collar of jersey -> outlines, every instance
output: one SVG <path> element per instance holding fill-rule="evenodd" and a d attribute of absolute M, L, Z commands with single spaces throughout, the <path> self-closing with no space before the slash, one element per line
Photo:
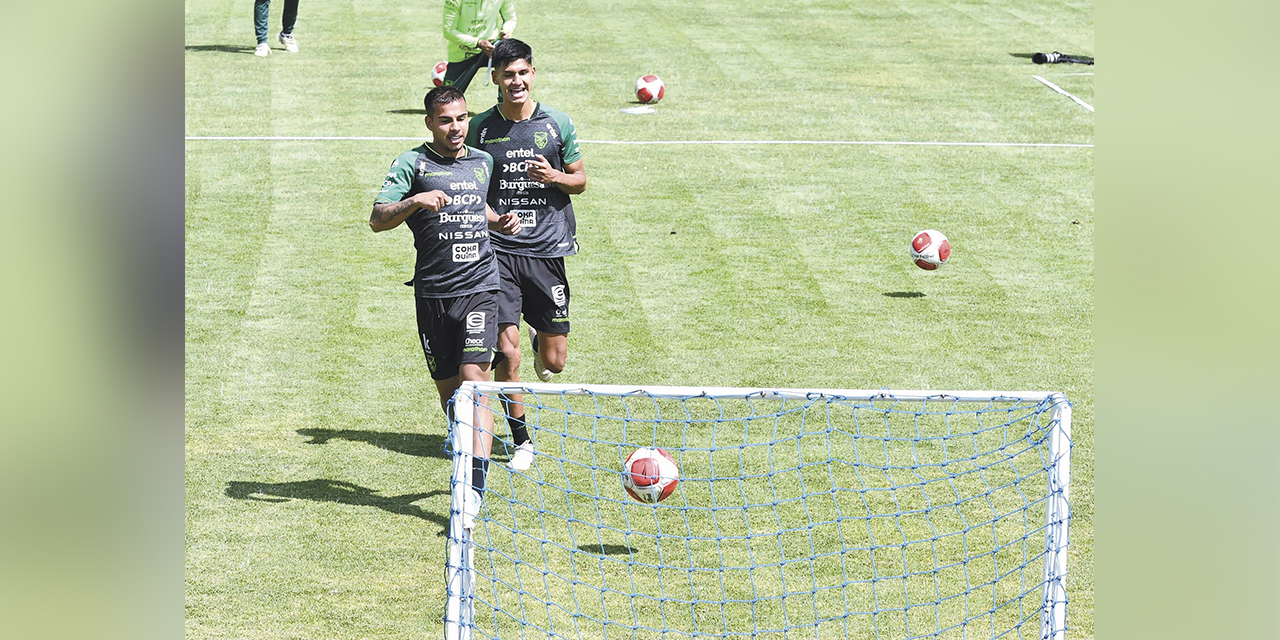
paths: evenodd
<path fill-rule="evenodd" d="M 524 120 L 531 120 L 537 115 L 541 108 L 540 102 L 535 101 L 535 107 L 528 118 Z M 501 111 L 500 106 L 495 106 L 494 109 L 498 115 L 508 122 L 521 122 L 519 121 L 514 121 L 507 118 Z"/>
<path fill-rule="evenodd" d="M 438 152 L 432 147 L 431 142 L 427 142 L 422 146 L 440 159 L 455 160 L 460 159 L 468 156 L 469 152 L 469 148 L 464 142 L 463 148 L 464 152 L 461 156 L 455 157 L 448 157 L 444 156 Z"/>

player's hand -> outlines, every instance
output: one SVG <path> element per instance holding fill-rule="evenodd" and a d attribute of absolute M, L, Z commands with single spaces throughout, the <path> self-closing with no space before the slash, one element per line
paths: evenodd
<path fill-rule="evenodd" d="M 494 45 L 490 40 L 487 39 L 483 40 L 479 40 L 477 44 L 486 56 L 491 56 L 493 51 Z"/>
<path fill-rule="evenodd" d="M 556 174 L 558 173 L 542 155 L 535 155 L 534 159 L 527 160 L 527 174 L 529 178 L 541 183 L 546 184 L 551 183 L 554 179 Z"/>
<path fill-rule="evenodd" d="M 509 212 L 500 216 L 495 224 L 497 231 L 506 235 L 517 235 L 521 228 L 520 220 L 517 214 Z"/>
<path fill-rule="evenodd" d="M 442 207 L 450 202 L 450 198 L 442 191 L 438 190 L 434 190 L 429 192 L 417 193 L 412 199 L 422 208 L 428 209 L 433 212 L 438 212 Z"/>
<path fill-rule="evenodd" d="M 511 37 L 511 33 L 505 30 L 501 30 L 498 35 L 498 40 L 506 39 Z"/>

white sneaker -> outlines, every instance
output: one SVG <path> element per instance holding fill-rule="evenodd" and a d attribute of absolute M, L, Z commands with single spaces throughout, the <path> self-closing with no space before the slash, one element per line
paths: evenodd
<path fill-rule="evenodd" d="M 287 51 L 292 53 L 296 53 L 300 50 L 295 39 L 292 35 L 281 32 L 279 35 L 279 40 L 282 45 L 284 45 Z"/>
<path fill-rule="evenodd" d="M 255 47 L 254 55 L 258 57 L 267 57 L 270 53 L 270 47 L 266 42 L 257 44 L 256 49 Z"/>
<path fill-rule="evenodd" d="M 529 469 L 532 463 L 535 452 L 534 444 L 530 441 L 522 444 L 517 447 L 508 465 L 510 469 L 518 471 L 524 471 Z"/>
<path fill-rule="evenodd" d="M 467 489 L 463 502 L 462 523 L 464 529 L 474 529 L 474 519 L 478 516 L 482 503 L 482 499 L 479 493 L 474 489 Z"/>
<path fill-rule="evenodd" d="M 555 374 L 544 366 L 542 359 L 535 346 L 537 341 L 537 331 L 533 327 L 529 327 L 528 331 L 530 342 L 534 357 L 534 369 L 538 379 L 544 382 L 550 382 Z"/>

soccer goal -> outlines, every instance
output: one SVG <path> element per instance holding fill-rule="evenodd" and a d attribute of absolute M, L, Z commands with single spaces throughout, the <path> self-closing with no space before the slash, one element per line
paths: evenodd
<path fill-rule="evenodd" d="M 455 395 L 449 447 L 454 460 L 452 517 L 448 538 L 446 640 L 538 638 L 843 638 L 899 640 L 911 638 L 1035 638 L 1063 640 L 1066 636 L 1071 406 L 1063 394 L 1048 392 L 759 389 L 467 383 Z M 680 464 L 679 486 L 666 500 L 652 505 L 633 500 L 622 487 L 622 461 L 640 447 L 662 447 Z M 472 438 L 479 399 L 495 414 L 495 441 L 482 506 L 470 523 L 461 516 L 471 478 Z M 512 471 L 504 465 L 512 449 L 500 401 L 502 394 L 522 393 L 526 420 L 538 452 L 528 471 Z"/>

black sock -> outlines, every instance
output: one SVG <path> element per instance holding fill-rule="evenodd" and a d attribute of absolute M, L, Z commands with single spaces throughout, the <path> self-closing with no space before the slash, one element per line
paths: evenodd
<path fill-rule="evenodd" d="M 518 446 L 531 441 L 530 437 L 528 433 L 527 426 L 524 420 L 524 415 L 517 416 L 508 416 L 507 420 L 511 433 L 514 444 Z"/>
<path fill-rule="evenodd" d="M 490 460 L 477 457 L 473 457 L 472 472 L 472 487 L 478 492 L 483 494 L 485 487 L 485 481 Z"/>

